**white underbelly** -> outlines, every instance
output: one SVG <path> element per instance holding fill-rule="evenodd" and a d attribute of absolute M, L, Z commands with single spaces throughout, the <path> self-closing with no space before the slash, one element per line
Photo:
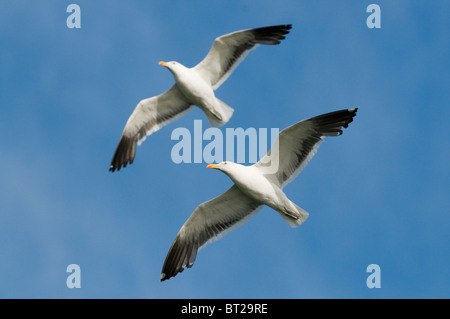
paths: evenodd
<path fill-rule="evenodd" d="M 183 94 L 190 102 L 191 104 L 196 105 L 200 107 L 206 107 L 212 105 L 214 102 L 215 97 L 214 92 L 211 86 L 206 83 L 202 78 L 194 73 L 191 73 L 188 77 L 182 78 L 177 78 L 177 85 L 180 90 Z"/>
<path fill-rule="evenodd" d="M 269 206 L 277 206 L 280 200 L 279 195 L 275 186 L 268 181 L 265 177 L 261 175 L 250 180 L 245 183 L 236 183 L 239 188 L 248 196 L 256 201 Z"/>

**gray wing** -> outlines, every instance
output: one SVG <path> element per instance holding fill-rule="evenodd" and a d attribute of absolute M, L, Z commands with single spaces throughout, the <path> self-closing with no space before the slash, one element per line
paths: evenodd
<path fill-rule="evenodd" d="M 271 181 L 282 187 L 286 186 L 290 181 L 294 179 L 307 164 L 315 154 L 324 137 L 331 136 L 338 136 L 343 133 L 342 128 L 346 128 L 352 121 L 357 112 L 357 108 L 352 109 L 342 110 L 325 114 L 305 120 L 299 122 L 281 131 L 268 154 L 255 164 Z"/>
<path fill-rule="evenodd" d="M 128 163 L 132 164 L 134 160 L 136 151 L 136 145 L 140 145 L 148 136 L 173 120 L 181 116 L 192 108 L 175 85 L 168 90 L 160 95 L 156 96 L 140 101 L 129 118 L 126 124 L 110 165 L 110 171 L 120 170 L 121 166 L 126 167 Z"/>
<path fill-rule="evenodd" d="M 233 230 L 247 221 L 261 209 L 262 205 L 251 199 L 242 193 L 235 184 L 228 191 L 217 197 L 198 206 L 185 223 L 180 230 L 167 255 L 162 270 L 161 281 L 168 279 L 183 271 L 185 266 L 189 268 L 193 266 L 198 250 L 209 243 L 221 238 L 224 234 Z"/>
<path fill-rule="evenodd" d="M 292 26 L 290 25 L 281 25 L 252 29 L 238 31 L 224 35 L 215 39 L 212 47 L 207 55 L 199 64 L 194 67 L 211 85 L 216 90 L 229 76 L 233 71 L 242 61 L 251 50 L 258 44 L 275 45 L 279 44 L 281 40 L 285 39 L 284 35 L 289 33 Z"/>

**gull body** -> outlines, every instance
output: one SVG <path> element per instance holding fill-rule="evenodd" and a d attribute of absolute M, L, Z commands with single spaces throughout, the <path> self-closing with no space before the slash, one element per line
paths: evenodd
<path fill-rule="evenodd" d="M 249 166 L 245 166 L 237 163 L 229 162 L 222 162 L 216 165 L 211 163 L 208 167 L 220 170 L 228 176 L 242 192 L 250 198 L 263 205 L 267 205 L 279 213 L 291 226 L 295 227 L 306 220 L 308 213 L 290 201 L 283 191 L 281 187 L 271 182 L 263 173 L 260 169 L 253 165 Z"/>
<path fill-rule="evenodd" d="M 235 183 L 226 192 L 210 200 L 199 205 L 190 216 L 181 228 L 168 252 L 161 274 L 161 281 L 166 280 L 193 266 L 198 250 L 244 223 L 257 213 L 265 205 L 272 207 L 292 228 L 300 225 L 308 218 L 309 214 L 289 199 L 283 191 L 284 187 L 296 177 L 312 158 L 325 137 L 342 135 L 343 131 L 352 121 L 357 112 L 356 108 L 332 112 L 301 121 L 281 131 L 269 153 L 252 166 L 246 166 L 231 162 L 222 162 L 218 164 L 208 164 L 208 168 L 218 169 L 227 175 Z M 272 158 L 276 163 L 275 167 L 272 166 Z"/>
<path fill-rule="evenodd" d="M 218 127 L 229 121 L 234 111 L 234 110 L 216 97 L 213 89 L 206 79 L 194 68 L 188 68 L 178 62 L 174 61 L 167 62 L 161 61 L 159 64 L 168 68 L 173 75 L 177 86 L 186 99 L 191 105 L 195 105 L 202 109 L 213 127 Z"/>

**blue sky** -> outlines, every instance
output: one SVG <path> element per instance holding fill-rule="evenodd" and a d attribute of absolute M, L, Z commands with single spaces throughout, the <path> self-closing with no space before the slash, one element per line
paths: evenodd
<path fill-rule="evenodd" d="M 0 289 L 0 298 L 449 298 L 450 152 L 448 133 L 450 78 L 449 3 L 445 1 L 266 1 L 21 1 L 0 1 Z M 161 60 L 176 60 L 190 67 L 202 60 L 216 36 L 242 29 L 290 23 L 294 26 L 286 40 L 276 47 L 261 46 L 250 54 L 215 94 L 236 110 L 227 127 L 284 128 L 303 119 L 344 108 L 359 107 L 358 116 L 341 137 L 327 139 L 307 167 L 285 190 L 290 199 L 309 212 L 311 217 L 300 227 L 293 230 L 268 206 L 249 222 L 199 252 L 194 267 L 163 283 L 159 281 L 163 261 L 180 227 L 199 204 L 224 192 L 233 183 L 222 173 L 206 169 L 206 163 L 177 165 L 171 161 L 172 131 L 179 127 L 193 128 L 193 120 L 202 119 L 204 129 L 210 126 L 198 108 L 151 136 L 139 147 L 134 165 L 115 173 L 108 172 L 109 164 L 126 121 L 139 100 L 158 94 L 174 83 L 171 73 L 157 64 Z M 68 29 L 66 8 L 71 2 L 81 6 L 81 29 Z M 368 29 L 366 7 L 373 2 L 381 7 L 381 29 Z M 81 269 L 81 289 L 68 289 L 66 283 L 68 264 L 78 264 Z M 381 289 L 368 289 L 366 266 L 377 263 L 381 269 Z"/>

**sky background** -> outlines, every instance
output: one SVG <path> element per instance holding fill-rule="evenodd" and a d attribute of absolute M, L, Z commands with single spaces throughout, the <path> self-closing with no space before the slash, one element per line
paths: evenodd
<path fill-rule="evenodd" d="M 450 298 L 450 196 L 450 147 L 447 124 L 450 117 L 450 2 L 444 1 L 123 1 L 12 1 L 0 0 L 0 298 Z M 200 251 L 192 268 L 161 284 L 160 273 L 167 252 L 181 226 L 199 204 L 223 193 L 233 184 L 225 174 L 205 168 L 207 163 L 177 165 L 171 161 L 172 131 L 180 126 L 192 130 L 194 120 L 202 119 L 204 130 L 210 126 L 198 108 L 149 137 L 138 149 L 135 163 L 117 173 L 108 172 L 109 164 L 126 121 L 139 100 L 161 93 L 174 83 L 172 75 L 157 62 L 176 60 L 191 68 L 205 56 L 215 37 L 234 31 L 278 24 L 293 24 L 291 32 L 279 46 L 261 46 L 254 50 L 215 94 L 236 110 L 233 117 L 223 128 L 284 128 L 306 118 L 341 109 L 359 107 L 358 115 L 341 137 L 326 139 L 311 162 L 285 190 L 290 199 L 311 214 L 302 226 L 292 229 L 268 206 L 244 225 Z M 81 6 L 81 29 L 68 29 L 66 7 L 73 2 Z M 366 7 L 373 2 L 381 7 L 381 29 L 368 29 Z M 366 266 L 377 263 L 381 269 L 381 289 L 368 289 Z M 81 269 L 81 289 L 66 288 L 68 264 L 78 264 Z"/>

